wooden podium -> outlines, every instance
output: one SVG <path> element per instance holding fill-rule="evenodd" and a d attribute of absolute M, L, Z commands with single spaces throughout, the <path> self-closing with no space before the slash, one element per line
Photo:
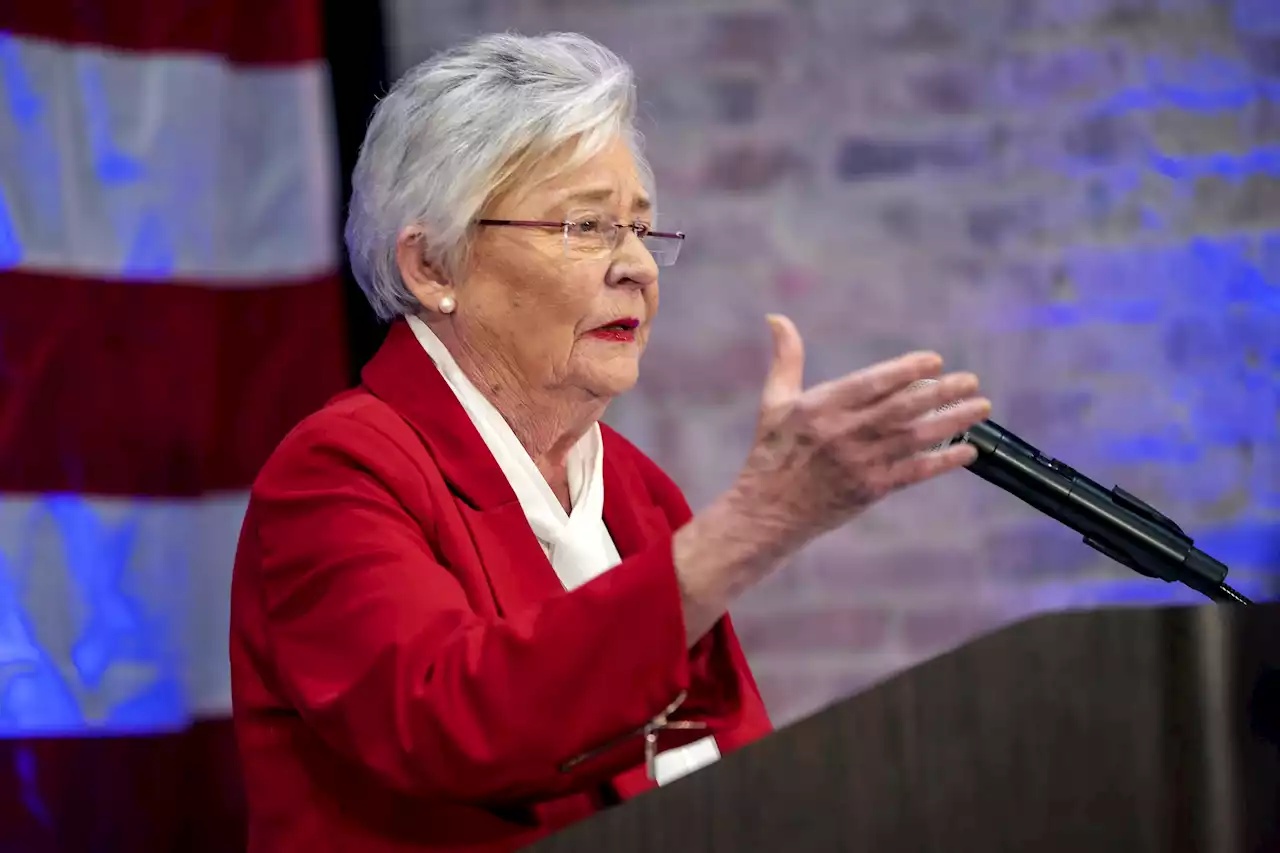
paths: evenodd
<path fill-rule="evenodd" d="M 1103 853 L 1250 853 L 1280 850 L 1280 606 L 1211 606 L 1112 610 L 1042 615 L 992 633 L 809 717 L 684 779 L 559 833 L 530 848 L 541 853 L 720 851 L 907 853 L 1056 853 L 1060 851 Z"/>

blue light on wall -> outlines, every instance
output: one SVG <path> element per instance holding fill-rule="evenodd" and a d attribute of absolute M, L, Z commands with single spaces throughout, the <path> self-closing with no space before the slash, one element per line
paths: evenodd
<path fill-rule="evenodd" d="M 1232 21 L 1237 32 L 1256 35 L 1280 35 L 1280 5 L 1271 0 L 1235 0 L 1232 11 Z"/>
<path fill-rule="evenodd" d="M 1151 267 L 1149 281 L 1162 288 L 1165 299 L 1188 306 L 1183 328 L 1169 331 L 1206 344 L 1185 361 L 1171 360 L 1173 391 L 1187 406 L 1187 428 L 1108 442 L 1105 456 L 1115 464 L 1153 463 L 1174 465 L 1192 461 L 1207 448 L 1228 447 L 1245 459 L 1254 447 L 1280 448 L 1280 304 L 1280 233 L 1266 233 L 1220 238 L 1199 237 L 1164 255 L 1163 263 Z M 1238 584 L 1250 595 L 1270 598 L 1280 593 L 1280 523 L 1245 516 L 1194 533 L 1198 547 L 1243 573 Z M 1280 84 L 1243 73 L 1238 65 L 1226 63 L 1203 76 L 1225 88 L 1193 92 L 1168 88 L 1149 96 L 1123 96 L 1112 103 L 1112 109 L 1145 109 L 1158 104 L 1198 113 L 1236 111 L 1264 102 L 1280 104 Z M 1242 153 L 1228 152 L 1175 156 L 1153 149 L 1146 154 L 1150 171 L 1189 188 L 1199 181 L 1215 179 L 1234 184 L 1251 179 L 1280 177 L 1280 145 L 1263 145 Z M 1095 589 L 1090 603 L 1150 602 L 1152 595 L 1168 596 L 1182 594 L 1123 582 L 1109 591 Z M 1264 509 L 1268 493 L 1255 476 L 1246 486 L 1253 509 Z M 1267 13 L 1280 21 L 1280 4 L 1267 2 Z M 1270 477 L 1280 479 L 1280 471 L 1271 471 Z"/>
<path fill-rule="evenodd" d="M 1205 190 L 1221 188 L 1224 193 L 1268 190 L 1248 183 L 1280 180 L 1280 143 L 1260 138 L 1246 150 L 1164 150 L 1153 137 L 1134 150 L 1148 115 L 1162 109 L 1201 115 L 1212 121 L 1245 123 L 1254 112 L 1280 110 L 1280 81 L 1241 57 L 1180 57 L 1175 61 L 1152 58 L 1143 70 L 1146 81 L 1103 100 L 1091 114 L 1116 122 L 1117 143 L 1100 156 L 1088 149 L 1062 165 L 1063 173 L 1094 190 L 1088 197 L 1088 218 L 1102 225 L 1125 203 L 1123 226 L 1140 232 L 1140 240 L 1117 240 L 1115 234 L 1067 248 L 1056 259 L 1061 280 L 1071 283 L 1070 299 L 1003 303 L 989 312 L 991 330 L 998 333 L 1060 330 L 1068 339 L 1087 326 L 1106 326 L 1114 336 L 1130 325 L 1136 332 L 1127 372 L 1159 383 L 1159 395 L 1181 404 L 1185 418 L 1139 431 L 1097 422 L 1052 451 L 1098 464 L 1091 476 L 1107 477 L 1107 467 L 1187 468 L 1215 453 L 1238 464 L 1232 486 L 1247 490 L 1248 504 L 1229 518 L 1189 531 L 1200 547 L 1238 571 L 1242 588 L 1258 597 L 1280 597 L 1280 525 L 1265 515 L 1280 504 L 1280 470 L 1262 469 L 1280 451 L 1280 232 L 1263 230 L 1255 220 L 1222 234 L 1186 238 L 1190 212 Z M 1114 568 L 1113 577 L 1066 586 L 1047 585 L 1037 596 L 1037 607 L 1199 600 L 1197 595 Z M 1235 4 L 1235 22 L 1243 33 L 1280 32 L 1280 1 L 1260 0 Z M 1223 483 L 1179 485 L 1198 492 L 1180 495 L 1192 504 L 1210 505 Z M 1173 203 L 1148 202 L 1138 193 L 1154 185 Z M 1141 367 L 1142 346 L 1148 347 L 1149 369 Z M 1044 525 L 1046 542 L 1054 536 L 1053 525 Z"/>

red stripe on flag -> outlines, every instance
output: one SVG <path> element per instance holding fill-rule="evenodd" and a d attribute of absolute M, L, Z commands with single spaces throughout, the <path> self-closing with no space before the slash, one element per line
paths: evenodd
<path fill-rule="evenodd" d="M 185 731 L 153 736 L 12 739 L 0 741 L 0 850 L 45 853 L 110 849 L 132 853 L 226 853 L 245 850 L 247 820 L 231 720 L 200 721 Z"/>
<path fill-rule="evenodd" d="M 214 54 L 234 62 L 250 64 L 282 64 L 314 60 L 324 56 L 319 0 L 92 0 L 10 0 L 0 3 L 0 31 L 67 43 L 147 52 L 193 52 Z"/>
<path fill-rule="evenodd" d="M 0 314 L 0 492 L 74 492 L 105 495 L 189 496 L 212 490 L 245 489 L 286 431 L 347 384 L 344 304 L 337 275 L 306 282 L 248 288 L 112 282 L 11 270 L 0 274 L 5 309 Z"/>

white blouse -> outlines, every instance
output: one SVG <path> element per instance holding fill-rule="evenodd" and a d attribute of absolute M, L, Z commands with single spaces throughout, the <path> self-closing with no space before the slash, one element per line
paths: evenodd
<path fill-rule="evenodd" d="M 567 454 L 567 470 L 571 509 L 568 514 L 502 415 L 463 373 L 446 347 L 420 318 L 406 314 L 408 324 L 447 382 L 508 480 L 533 531 L 565 589 L 571 591 L 612 568 L 622 560 L 603 519 L 603 447 L 599 425 L 595 423 Z M 655 763 L 655 779 L 660 786 L 716 761 L 721 756 L 713 735 L 690 744 L 658 753 Z"/>

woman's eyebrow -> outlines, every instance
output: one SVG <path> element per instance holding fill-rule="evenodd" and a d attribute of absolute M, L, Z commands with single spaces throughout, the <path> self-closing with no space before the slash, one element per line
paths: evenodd
<path fill-rule="evenodd" d="M 559 205 L 577 202 L 592 202 L 596 203 L 612 201 L 616 196 L 616 192 L 611 188 L 602 187 L 598 188 L 587 188 L 567 191 L 558 201 Z M 636 197 L 632 204 L 632 212 L 649 212 L 652 208 L 652 202 L 647 196 L 641 195 Z"/>

